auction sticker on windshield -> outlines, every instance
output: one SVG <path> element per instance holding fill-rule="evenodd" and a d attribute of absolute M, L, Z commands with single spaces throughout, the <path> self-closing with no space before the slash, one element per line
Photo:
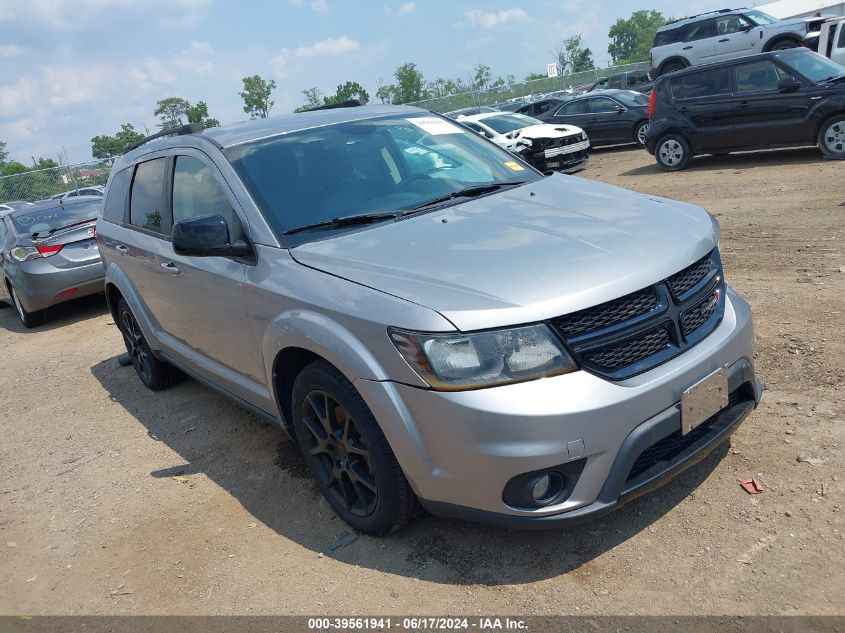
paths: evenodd
<path fill-rule="evenodd" d="M 457 134 L 461 134 L 465 132 L 459 127 L 445 120 L 435 117 L 416 117 L 406 119 L 430 135 Z"/>

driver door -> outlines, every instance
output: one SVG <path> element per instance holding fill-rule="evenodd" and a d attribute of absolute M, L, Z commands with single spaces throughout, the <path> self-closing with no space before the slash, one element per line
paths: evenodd
<path fill-rule="evenodd" d="M 740 15 L 730 15 L 715 19 L 716 36 L 714 60 L 726 59 L 753 54 L 759 52 L 760 38 L 760 27 L 756 27 L 747 19 Z"/>

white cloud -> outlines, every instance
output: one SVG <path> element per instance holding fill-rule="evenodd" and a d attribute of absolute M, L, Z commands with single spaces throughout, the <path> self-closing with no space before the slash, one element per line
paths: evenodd
<path fill-rule="evenodd" d="M 112 19 L 116 16 L 128 16 L 138 19 L 146 19 L 149 15 L 159 16 L 157 22 L 163 25 L 192 26 L 196 24 L 211 4 L 211 0 L 77 0 L 70 2 L 59 0 L 31 0 L 17 3 L 13 12 L 0 7 L 0 19 L 15 20 L 34 23 L 46 28 L 77 30 L 94 29 L 102 27 L 101 20 Z"/>
<path fill-rule="evenodd" d="M 405 15 L 414 13 L 416 10 L 416 2 L 412 1 L 404 3 L 400 6 L 397 13 L 400 15 Z"/>
<path fill-rule="evenodd" d="M 304 58 L 329 55 L 334 55 L 351 52 L 360 49 L 360 43 L 344 35 L 337 38 L 330 37 L 315 43 L 309 46 L 299 47 L 293 50 L 293 55 L 297 57 Z"/>
<path fill-rule="evenodd" d="M 213 62 L 211 61 L 214 56 L 214 51 L 210 43 L 193 41 L 189 47 L 177 55 L 174 60 L 174 66 L 182 72 L 194 74 L 204 77 L 210 76 L 213 72 L 215 67 Z"/>
<path fill-rule="evenodd" d="M 12 118 L 20 115 L 29 110 L 35 99 L 36 89 L 36 82 L 31 79 L 26 79 L 22 78 L 11 84 L 0 85 L 0 119 Z"/>
<path fill-rule="evenodd" d="M 306 0 L 289 0 L 290 4 L 298 8 L 304 8 L 306 5 L 316 12 L 321 13 L 331 13 L 331 9 L 326 0 L 309 0 L 306 4 Z"/>
<path fill-rule="evenodd" d="M 471 26 L 478 28 L 488 29 L 503 25 L 512 22 L 524 20 L 528 17 L 524 10 L 520 8 L 513 8 L 496 12 L 487 12 L 477 9 L 468 11 L 464 14 Z"/>
<path fill-rule="evenodd" d="M 0 58 L 11 58 L 19 56 L 23 54 L 27 50 L 19 46 L 13 45 L 0 45 Z"/>

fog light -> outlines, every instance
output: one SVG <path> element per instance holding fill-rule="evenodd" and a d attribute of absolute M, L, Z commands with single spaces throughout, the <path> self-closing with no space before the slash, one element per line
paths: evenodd
<path fill-rule="evenodd" d="M 550 475 L 546 474 L 538 478 L 534 484 L 532 491 L 532 496 L 535 501 L 539 501 L 547 497 L 551 487 L 551 480 Z"/>

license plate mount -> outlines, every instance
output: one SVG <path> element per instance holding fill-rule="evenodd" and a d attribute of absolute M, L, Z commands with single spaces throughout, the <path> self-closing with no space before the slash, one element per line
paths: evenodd
<path fill-rule="evenodd" d="M 683 392 L 681 399 L 681 431 L 684 436 L 702 424 L 706 420 L 728 406 L 729 396 L 727 374 L 727 369 L 722 367 L 693 385 Z"/>

